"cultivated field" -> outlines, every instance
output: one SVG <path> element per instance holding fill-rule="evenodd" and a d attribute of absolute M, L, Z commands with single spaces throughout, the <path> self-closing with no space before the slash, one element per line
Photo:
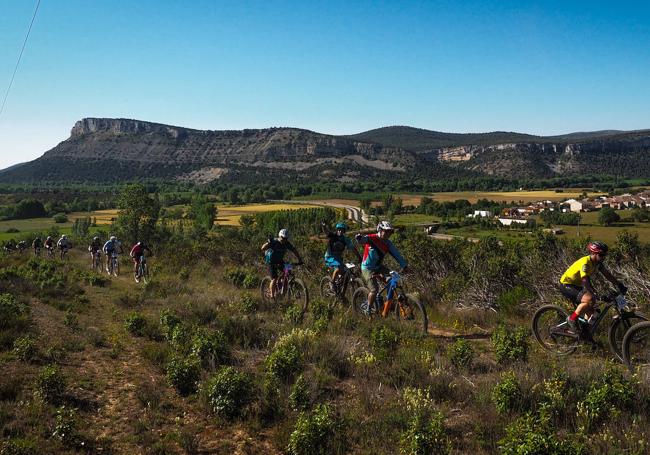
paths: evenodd
<path fill-rule="evenodd" d="M 284 204 L 278 203 L 276 204 L 249 204 L 237 206 L 225 205 L 218 205 L 217 208 L 218 209 L 216 223 L 220 225 L 238 226 L 241 215 L 248 215 L 263 212 L 285 210 L 294 210 L 308 208 L 315 208 L 319 207 L 318 205 L 304 204 Z"/>
<path fill-rule="evenodd" d="M 572 189 L 566 189 L 559 192 L 552 190 L 526 191 L 501 192 L 493 191 L 486 191 L 441 192 L 422 195 L 404 194 L 399 195 L 402 200 L 404 205 L 419 205 L 421 198 L 426 196 L 440 202 L 451 201 L 462 199 L 467 199 L 470 203 L 474 203 L 481 199 L 485 199 L 499 202 L 504 201 L 510 202 L 515 201 L 531 202 L 545 200 L 560 201 L 566 199 L 579 197 L 583 190 L 574 188 Z M 604 193 L 597 193 L 589 192 L 589 196 L 597 196 Z"/>

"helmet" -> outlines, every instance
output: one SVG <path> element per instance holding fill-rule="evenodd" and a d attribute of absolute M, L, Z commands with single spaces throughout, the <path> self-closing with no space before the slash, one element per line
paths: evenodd
<path fill-rule="evenodd" d="M 377 231 L 394 231 L 394 229 L 391 223 L 387 221 L 381 221 L 377 226 Z"/>
<path fill-rule="evenodd" d="M 289 238 L 289 233 L 287 229 L 281 229 L 279 232 L 278 237 L 280 238 L 284 238 L 288 240 Z"/>
<path fill-rule="evenodd" d="M 112 241 L 115 241 L 116 239 L 116 235 L 115 237 L 114 235 L 110 237 L 111 242 Z"/>
<path fill-rule="evenodd" d="M 47 240 L 51 240 L 52 239 L 51 236 L 47 236 Z"/>
<path fill-rule="evenodd" d="M 341 230 L 345 231 L 349 228 L 348 227 L 345 222 L 339 222 L 335 225 L 335 229 L 337 230 Z"/>
<path fill-rule="evenodd" d="M 63 234 L 62 237 L 62 239 L 67 239 L 67 235 L 65 234 Z"/>
<path fill-rule="evenodd" d="M 593 241 L 595 242 L 590 242 L 587 246 L 588 251 L 593 254 L 607 254 L 608 250 L 608 246 L 603 242 L 597 241 Z"/>
<path fill-rule="evenodd" d="M 99 239 L 98 235 L 97 237 L 96 235 L 93 239 L 94 241 L 98 241 Z"/>
<path fill-rule="evenodd" d="M 142 246 L 143 244 L 143 242 L 139 241 L 137 242 L 137 246 Z"/>

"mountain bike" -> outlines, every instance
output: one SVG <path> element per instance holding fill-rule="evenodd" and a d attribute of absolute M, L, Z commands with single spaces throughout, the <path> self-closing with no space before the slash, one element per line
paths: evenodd
<path fill-rule="evenodd" d="M 68 255 L 68 252 L 69 248 L 67 247 L 61 247 L 60 250 L 60 258 L 62 261 L 66 259 Z"/>
<path fill-rule="evenodd" d="M 302 265 L 301 263 L 285 263 L 282 273 L 275 281 L 273 292 L 271 294 L 270 285 L 272 278 L 266 275 L 261 281 L 260 286 L 260 291 L 263 302 L 268 303 L 281 300 L 285 300 L 293 304 L 297 304 L 301 309 L 303 314 L 306 312 L 309 301 L 308 291 L 303 281 L 295 276 L 293 269 L 295 266 Z"/>
<path fill-rule="evenodd" d="M 650 321 L 640 322 L 632 326 L 627 332 L 624 337 L 622 347 L 623 357 L 626 364 L 632 369 L 636 369 L 643 380 L 650 381 Z"/>
<path fill-rule="evenodd" d="M 339 274 L 334 281 L 329 274 L 321 278 L 319 286 L 320 294 L 323 299 L 331 300 L 335 300 L 346 306 L 352 301 L 352 297 L 356 289 L 365 285 L 359 274 L 359 268 L 353 263 L 346 263 L 344 272 Z"/>
<path fill-rule="evenodd" d="M 46 247 L 46 257 L 49 259 L 53 259 L 55 254 L 54 252 L 54 248 L 52 247 Z M 38 250 L 38 255 L 40 255 L 40 247 Z"/>
<path fill-rule="evenodd" d="M 594 350 L 598 345 L 593 338 L 601 323 L 609 311 L 613 310 L 614 314 L 608 330 L 608 342 L 611 350 L 617 358 L 623 361 L 622 345 L 624 337 L 629 328 L 638 323 L 647 320 L 645 316 L 637 311 L 627 300 L 623 294 L 617 292 L 606 295 L 602 300 L 606 305 L 601 310 L 596 306 L 592 319 L 588 321 L 581 317 L 577 319 L 578 331 L 571 330 L 567 320 L 569 313 L 565 308 L 557 305 L 544 305 L 535 312 L 532 319 L 532 330 L 536 339 L 545 350 L 560 355 L 567 355 L 573 353 L 580 343 L 591 345 Z M 572 302 L 575 307 L 577 302 Z"/>
<path fill-rule="evenodd" d="M 41 247 L 34 247 L 34 256 L 36 257 L 40 257 L 41 253 Z M 47 252 L 49 253 L 49 251 Z M 47 255 L 49 256 L 49 254 Z"/>
<path fill-rule="evenodd" d="M 91 269 L 99 273 L 102 270 L 101 253 L 98 249 L 97 251 L 91 251 Z"/>
<path fill-rule="evenodd" d="M 146 256 L 142 255 L 139 260 L 134 276 L 136 283 L 142 281 L 146 284 L 149 279 L 149 272 L 146 260 Z"/>
<path fill-rule="evenodd" d="M 119 273 L 119 268 L 118 253 L 113 251 L 114 252 L 107 253 L 107 263 L 106 270 L 108 274 L 117 277 Z"/>
<path fill-rule="evenodd" d="M 413 295 L 405 293 L 402 283 L 402 278 L 399 273 L 395 271 L 391 271 L 385 285 L 376 295 L 375 301 L 369 304 L 368 299 L 369 289 L 363 286 L 356 289 L 353 295 L 351 305 L 356 312 L 370 317 L 381 315 L 385 299 L 390 298 L 393 304 L 390 314 L 401 323 L 411 326 L 416 330 L 423 332 L 425 335 L 428 331 L 428 317 L 425 309 L 421 302 Z M 386 280 L 383 276 L 378 274 L 374 276 Z"/>

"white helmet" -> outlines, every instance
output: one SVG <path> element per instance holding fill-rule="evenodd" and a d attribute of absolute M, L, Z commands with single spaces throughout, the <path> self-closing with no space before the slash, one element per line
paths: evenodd
<path fill-rule="evenodd" d="M 280 238 L 284 238 L 288 240 L 289 238 L 289 234 L 288 230 L 283 228 L 283 229 L 280 230 L 278 236 Z"/>
<path fill-rule="evenodd" d="M 63 239 L 67 239 L 67 235 L 65 234 L 63 234 L 62 237 Z"/>
<path fill-rule="evenodd" d="M 390 222 L 388 221 L 381 221 L 377 226 L 377 231 L 394 231 L 394 229 Z"/>
<path fill-rule="evenodd" d="M 110 237 L 111 242 L 112 241 L 115 241 L 116 239 L 116 235 L 115 237 L 114 235 Z"/>

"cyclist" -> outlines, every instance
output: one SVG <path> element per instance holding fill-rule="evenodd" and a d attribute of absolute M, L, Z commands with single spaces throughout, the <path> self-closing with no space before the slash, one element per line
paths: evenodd
<path fill-rule="evenodd" d="M 54 255 L 53 254 L 54 248 L 54 244 L 53 240 L 51 236 L 48 236 L 45 241 L 44 244 L 45 249 L 48 251 L 48 256 Z"/>
<path fill-rule="evenodd" d="M 370 290 L 368 297 L 369 308 L 371 307 L 380 289 L 380 280 L 384 281 L 389 273 L 389 269 L 383 265 L 383 259 L 388 252 L 399 264 L 403 271 L 407 271 L 408 264 L 394 245 L 389 239 L 395 230 L 389 221 L 381 221 L 377 226 L 377 234 L 370 234 L 368 235 L 358 234 L 354 237 L 360 245 L 364 245 L 363 260 L 361 265 L 363 278 Z M 382 310 L 382 316 L 387 316 L 392 307 L 392 295 L 387 297 Z"/>
<path fill-rule="evenodd" d="M 94 268 L 94 260 L 96 255 L 99 255 L 100 267 L 100 271 L 101 269 L 101 255 L 102 245 L 100 240 L 98 236 L 95 236 L 92 241 L 88 248 L 88 250 L 91 254 L 91 268 Z"/>
<path fill-rule="evenodd" d="M 16 243 L 14 239 L 10 239 L 9 241 L 5 242 L 4 248 L 5 252 L 10 253 L 14 250 L 16 249 Z"/>
<path fill-rule="evenodd" d="M 149 255 L 153 255 L 152 254 L 151 250 L 146 246 L 144 242 L 138 241 L 132 248 L 130 252 L 130 256 L 132 257 L 134 264 L 134 273 L 137 277 L 138 272 L 138 268 L 142 259 L 143 259 L 145 250 L 149 252 Z"/>
<path fill-rule="evenodd" d="M 27 245 L 25 240 L 22 240 L 18 242 L 17 247 L 20 254 L 27 248 Z"/>
<path fill-rule="evenodd" d="M 578 332 L 577 319 L 583 315 L 589 320 L 594 313 L 593 306 L 597 299 L 597 294 L 591 283 L 591 276 L 598 271 L 609 281 L 613 284 L 624 294 L 627 290 L 626 286 L 615 278 L 609 270 L 605 267 L 604 262 L 606 256 L 608 252 L 608 246 L 604 243 L 599 241 L 595 241 L 588 244 L 587 247 L 589 254 L 575 261 L 565 272 L 560 279 L 560 292 L 574 303 L 579 303 L 575 310 L 567 319 L 568 324 L 573 331 Z"/>
<path fill-rule="evenodd" d="M 121 241 L 120 243 L 117 239 L 114 235 L 103 245 L 103 250 L 105 254 L 107 259 L 106 270 L 109 273 L 114 271 L 109 269 L 111 265 L 112 258 L 117 256 L 117 254 L 122 252 Z"/>
<path fill-rule="evenodd" d="M 61 250 L 61 260 L 67 252 L 67 250 L 71 248 L 71 244 L 66 234 L 63 234 L 57 243 L 57 247 Z"/>
<path fill-rule="evenodd" d="M 43 245 L 42 241 L 40 237 L 36 237 L 33 241 L 32 243 L 32 247 L 34 251 L 34 255 L 36 256 L 40 256 L 41 249 Z"/>
<path fill-rule="evenodd" d="M 298 260 L 298 264 L 302 264 L 302 260 L 296 248 L 290 243 L 288 230 L 283 228 L 279 232 L 277 240 L 271 237 L 262 245 L 261 250 L 265 255 L 265 261 L 268 266 L 269 273 L 271 277 L 270 288 L 270 295 L 275 299 L 275 285 L 280 272 L 284 269 L 285 262 L 284 257 L 287 251 L 291 251 L 295 255 Z"/>
<path fill-rule="evenodd" d="M 343 255 L 346 249 L 353 251 L 359 263 L 363 262 L 361 256 L 353 244 L 351 239 L 344 234 L 348 228 L 345 222 L 338 222 L 335 226 L 335 232 L 328 232 L 326 223 L 322 221 L 321 226 L 328 239 L 328 247 L 325 253 L 324 259 L 326 267 L 333 269 L 332 282 L 335 282 L 338 277 L 344 272 L 343 267 Z"/>

